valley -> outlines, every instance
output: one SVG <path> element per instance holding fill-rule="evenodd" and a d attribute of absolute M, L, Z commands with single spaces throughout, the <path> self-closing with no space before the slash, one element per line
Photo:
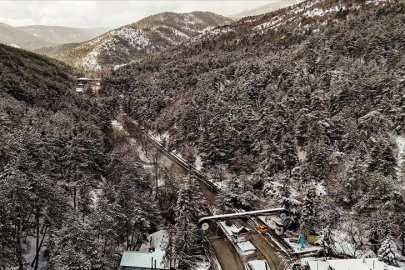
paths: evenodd
<path fill-rule="evenodd" d="M 349 269 L 398 270 L 405 269 L 405 143 L 405 41 L 404 37 L 405 5 L 402 1 L 308 0 L 289 4 L 266 5 L 237 14 L 232 19 L 209 11 L 177 12 L 160 12 L 117 28 L 83 28 L 36 25 L 23 26 L 0 25 L 0 81 L 0 270 L 36 270 L 173 269 L 184 270 L 235 269 L 264 270 L 345 270 Z M 88 1 L 89 9 L 111 4 Z M 275 11 L 259 13 L 273 6 Z"/>

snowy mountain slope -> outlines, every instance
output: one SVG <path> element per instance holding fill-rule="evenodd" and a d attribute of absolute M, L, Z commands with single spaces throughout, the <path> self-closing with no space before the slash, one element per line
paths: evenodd
<path fill-rule="evenodd" d="M 151 16 L 129 25 L 116 29 L 110 31 L 90 41 L 83 43 L 72 49 L 61 53 L 55 57 L 59 59 L 80 68 L 87 70 L 99 70 L 103 67 L 110 67 L 127 63 L 133 60 L 139 59 L 151 53 L 158 52 L 174 45 L 177 45 L 193 36 L 198 35 L 208 28 L 231 22 L 231 20 L 222 16 L 208 12 L 178 13 L 163 13 Z"/>
<path fill-rule="evenodd" d="M 94 38 L 112 29 L 110 28 L 78 28 L 57 26 L 37 25 L 31 25 L 29 26 L 14 27 L 17 29 L 23 31 L 41 39 L 47 41 L 57 43 L 77 43 L 86 41 Z"/>
<path fill-rule="evenodd" d="M 219 27 L 213 31 L 207 32 L 203 35 L 194 38 L 193 41 L 201 41 L 217 35 L 223 35 L 232 32 L 246 33 L 253 37 L 257 34 L 262 34 L 268 31 L 277 31 L 282 27 L 282 31 L 287 35 L 306 35 L 318 32 L 326 27 L 329 22 L 335 22 L 341 19 L 345 19 L 348 14 L 352 11 L 357 11 L 362 7 L 362 2 L 352 1 L 328 0 L 309 0 L 271 12 L 261 15 L 245 17 L 228 25 Z M 390 2 L 388 1 L 368 1 L 366 5 L 382 6 Z"/>

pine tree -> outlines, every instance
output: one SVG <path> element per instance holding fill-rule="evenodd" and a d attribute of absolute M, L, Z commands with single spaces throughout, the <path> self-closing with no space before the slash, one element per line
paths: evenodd
<path fill-rule="evenodd" d="M 397 257 L 397 247 L 395 243 L 392 240 L 390 235 L 388 235 L 383 242 L 379 250 L 378 251 L 378 255 L 379 259 L 380 259 L 386 263 L 393 266 L 398 266 Z"/>
<path fill-rule="evenodd" d="M 297 152 L 295 144 L 293 138 L 290 136 L 286 136 L 283 140 L 282 147 L 281 156 L 284 161 L 285 167 L 285 168 L 289 173 L 289 175 L 291 178 L 292 170 L 294 168 L 298 161 Z"/>
<path fill-rule="evenodd" d="M 169 267 L 175 267 L 176 261 L 176 255 L 174 250 L 175 248 L 175 236 L 176 234 L 175 229 L 173 226 L 169 226 L 166 231 L 168 232 L 168 235 L 167 242 L 164 248 L 165 252 L 164 259 L 166 262 L 169 262 Z"/>
<path fill-rule="evenodd" d="M 392 147 L 385 141 L 377 141 L 376 145 L 373 148 L 370 154 L 369 169 L 370 172 L 378 172 L 382 173 L 385 177 L 390 176 L 394 178 L 398 177 L 396 169 L 397 163 L 395 156 L 394 156 Z"/>
<path fill-rule="evenodd" d="M 52 229 L 50 238 L 51 242 L 49 247 L 50 251 L 50 256 L 49 265 L 50 269 L 77 270 L 81 269 L 86 270 L 97 269 L 101 269 L 104 263 L 100 253 L 98 250 L 98 245 L 96 241 L 96 236 L 90 227 L 82 224 L 73 218 L 68 218 L 63 226 L 60 230 Z"/>
<path fill-rule="evenodd" d="M 182 269 L 192 269 L 195 265 L 196 262 L 193 253 L 197 240 L 196 233 L 195 235 L 196 223 L 197 217 L 195 216 L 198 212 L 195 206 L 193 199 L 194 194 L 193 194 L 190 183 L 186 183 L 185 185 L 181 187 L 178 193 L 177 208 L 177 215 L 175 227 L 176 234 L 175 239 L 174 252 L 179 263 L 179 267 Z"/>
<path fill-rule="evenodd" d="M 334 248 L 334 244 L 333 233 L 332 233 L 330 225 L 328 225 L 328 226 L 321 230 L 319 234 L 318 239 L 316 243 L 320 245 L 326 254 L 331 254 Z"/>
<path fill-rule="evenodd" d="M 282 185 L 278 187 L 277 200 L 279 204 L 283 207 L 287 209 L 289 209 L 291 205 L 290 201 L 291 199 L 291 189 L 288 181 L 286 181 Z"/>
<path fill-rule="evenodd" d="M 309 234 L 312 233 L 315 221 L 315 209 L 314 205 L 315 193 L 315 189 L 314 187 L 310 187 L 307 192 L 306 197 L 305 197 L 302 211 L 301 220 L 301 228 L 305 234 Z"/>
<path fill-rule="evenodd" d="M 222 191 L 216 195 L 216 209 L 218 209 L 217 215 L 218 214 L 226 214 L 231 212 L 234 207 L 233 202 L 233 198 L 236 199 L 237 195 L 231 192 L 226 184 L 224 187 L 223 185 Z"/>
<path fill-rule="evenodd" d="M 8 269 L 16 265 L 19 255 L 17 251 L 16 246 L 14 235 L 16 235 L 15 227 L 13 225 L 11 216 L 12 212 L 12 206 L 10 201 L 7 197 L 3 196 L 2 192 L 0 190 L 0 269 Z M 0 180 L 0 185 L 4 184 Z"/>

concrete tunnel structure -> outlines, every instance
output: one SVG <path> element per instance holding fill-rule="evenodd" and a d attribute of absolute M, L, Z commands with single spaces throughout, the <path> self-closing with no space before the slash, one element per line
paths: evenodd
<path fill-rule="evenodd" d="M 283 213 L 287 214 L 286 215 L 286 216 L 290 216 L 289 212 L 287 209 L 283 208 L 275 208 L 271 209 L 259 210 L 251 211 L 234 213 L 228 214 L 209 216 L 203 217 L 198 220 L 198 227 L 201 227 L 203 223 L 208 222 L 217 221 L 221 221 L 233 219 L 236 219 L 248 216 L 253 217 L 258 216 L 277 215 Z"/>

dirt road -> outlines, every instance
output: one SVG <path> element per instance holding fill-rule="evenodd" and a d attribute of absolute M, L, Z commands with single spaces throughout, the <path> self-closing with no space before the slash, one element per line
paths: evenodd
<path fill-rule="evenodd" d="M 261 252 L 264 256 L 270 267 L 270 269 L 275 270 L 283 270 L 283 268 L 280 261 L 278 256 L 275 252 L 275 248 L 272 247 L 261 234 L 257 233 L 252 233 L 250 238 L 251 240 Z"/>
<path fill-rule="evenodd" d="M 240 257 L 234 247 L 225 238 L 221 238 L 219 239 L 212 239 L 210 240 L 212 247 L 213 247 L 218 260 L 220 263 L 223 270 L 245 270 L 243 263 Z"/>
<path fill-rule="evenodd" d="M 239 227 L 243 226 L 248 228 L 252 230 L 251 234 L 250 239 L 264 256 L 270 267 L 270 269 L 275 270 L 283 270 L 280 259 L 278 255 L 276 252 L 277 247 L 273 244 L 273 247 L 268 237 L 269 236 L 261 235 L 263 234 L 257 232 L 254 227 L 250 224 L 241 220 L 234 220 L 233 222 Z"/>

